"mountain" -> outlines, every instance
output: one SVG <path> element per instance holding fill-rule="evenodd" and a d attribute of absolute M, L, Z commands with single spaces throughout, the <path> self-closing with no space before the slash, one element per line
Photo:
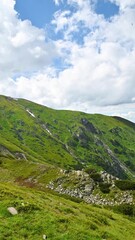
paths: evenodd
<path fill-rule="evenodd" d="M 133 177 L 135 172 L 135 124 L 121 118 L 104 116 L 99 114 L 88 114 L 80 112 L 55 110 L 21 99 L 13 99 L 9 97 L 0 96 L 0 120 L 1 118 L 0 127 L 0 140 L 1 148 L 3 148 L 3 152 L 8 151 L 12 156 L 16 157 L 18 152 L 23 153 L 28 160 L 38 161 L 52 164 L 67 169 L 74 169 L 78 170 L 84 168 L 93 167 L 99 170 L 104 170 L 117 177 L 122 178 Z"/>
<path fill-rule="evenodd" d="M 134 177 L 135 173 L 135 124 L 127 120 L 117 117 L 110 117 L 98 114 L 88 114 L 80 112 L 58 110 L 54 110 L 23 99 L 14 99 L 10 97 L 0 96 L 0 202 L 0 217 L 3 221 L 0 221 L 0 239 L 12 239 L 16 240 L 21 239 L 46 239 L 45 235 L 50 239 L 57 239 L 66 240 L 70 239 L 79 240 L 101 240 L 105 239 L 116 240 L 124 239 L 129 240 L 134 240 L 135 216 L 134 218 L 135 209 L 134 205 L 135 187 Z M 12 216 L 7 209 L 12 206 L 17 210 L 18 214 Z"/>

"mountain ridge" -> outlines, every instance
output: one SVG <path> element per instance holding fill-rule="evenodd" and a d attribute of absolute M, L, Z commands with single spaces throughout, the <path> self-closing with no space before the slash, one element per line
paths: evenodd
<path fill-rule="evenodd" d="M 16 145 L 27 151 L 29 148 L 30 156 L 33 151 L 33 157 L 40 153 L 40 157 L 44 162 L 43 157 L 48 163 L 52 163 L 65 168 L 70 168 L 81 169 L 85 167 L 92 166 L 107 171 L 117 177 L 133 176 L 135 171 L 134 159 L 135 155 L 134 123 L 132 123 L 127 120 L 116 117 L 110 117 L 99 114 L 87 114 L 82 112 L 78 112 L 61 110 L 54 110 L 32 102 L 22 99 L 15 100 L 9 97 L 2 96 L 0 101 L 1 109 L 1 122 L 0 126 L 1 130 L 1 136 L 4 132 L 4 138 L 9 140 Z M 10 132 L 10 136 L 6 136 L 7 128 Z M 129 139 L 126 138 L 129 134 Z"/>

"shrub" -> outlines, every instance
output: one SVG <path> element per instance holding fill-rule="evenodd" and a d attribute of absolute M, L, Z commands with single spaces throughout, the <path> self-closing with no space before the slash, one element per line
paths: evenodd
<path fill-rule="evenodd" d="M 135 206 L 133 205 L 125 204 L 121 204 L 123 205 L 114 206 L 114 210 L 119 213 L 121 213 L 125 215 L 127 215 L 133 217 L 135 216 Z"/>
<path fill-rule="evenodd" d="M 91 174 L 96 173 L 96 169 L 95 169 L 91 167 L 87 167 L 85 170 L 86 173 Z"/>
<path fill-rule="evenodd" d="M 135 190 L 135 182 L 127 180 L 117 180 L 116 179 L 115 184 L 120 190 Z"/>
<path fill-rule="evenodd" d="M 98 173 L 94 173 L 90 174 L 90 177 L 96 182 L 102 182 L 103 181 L 100 174 Z"/>
<path fill-rule="evenodd" d="M 107 183 L 100 183 L 99 186 L 100 190 L 104 193 L 109 193 L 110 192 L 110 188 L 111 184 Z"/>

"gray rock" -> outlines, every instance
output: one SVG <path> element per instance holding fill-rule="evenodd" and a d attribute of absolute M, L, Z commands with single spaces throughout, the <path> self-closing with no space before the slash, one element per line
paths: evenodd
<path fill-rule="evenodd" d="M 48 238 L 47 237 L 44 233 L 43 238 L 44 240 Z"/>
<path fill-rule="evenodd" d="M 103 196 L 103 194 L 101 193 L 95 195 L 94 190 L 98 189 L 99 192 L 99 184 L 95 184 L 92 178 L 83 170 L 82 171 L 78 170 L 79 171 L 72 170 L 67 173 L 63 173 L 64 177 L 65 178 L 62 177 L 58 178 L 55 182 L 51 181 L 47 186 L 49 188 L 61 194 L 65 194 L 70 196 L 73 197 L 79 198 L 86 202 L 86 203 L 102 205 L 111 205 L 111 206 L 115 205 L 119 205 L 124 203 L 131 204 L 133 203 L 133 196 L 132 192 L 128 191 L 124 192 L 114 192 L 114 196 L 112 198 L 108 198 L 108 196 Z M 118 178 L 110 174 L 105 171 L 101 171 L 100 174 L 104 184 L 105 183 L 111 184 L 110 185 L 111 189 L 115 188 L 115 182 Z M 70 181 L 74 183 L 74 184 L 67 186 Z"/>
<path fill-rule="evenodd" d="M 7 209 L 11 215 L 17 215 L 18 213 L 18 212 L 14 207 L 10 207 Z"/>
<path fill-rule="evenodd" d="M 85 185 L 85 192 L 90 193 L 91 193 L 93 189 L 93 185 L 92 184 L 89 184 Z"/>
<path fill-rule="evenodd" d="M 27 160 L 27 159 L 24 153 L 18 152 L 17 153 L 16 151 L 15 156 L 18 160 L 23 160 L 21 159 Z"/>

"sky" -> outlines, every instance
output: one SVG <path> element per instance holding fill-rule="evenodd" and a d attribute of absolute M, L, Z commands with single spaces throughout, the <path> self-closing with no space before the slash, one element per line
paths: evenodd
<path fill-rule="evenodd" d="M 115 115 L 123 117 L 135 122 L 135 0 L 15 0 L 0 0 L 0 63 L 0 94 L 7 95 L 16 98 L 24 98 L 44 105 L 56 109 L 64 109 L 77 110 L 89 113 L 100 113 L 108 115 Z"/>

